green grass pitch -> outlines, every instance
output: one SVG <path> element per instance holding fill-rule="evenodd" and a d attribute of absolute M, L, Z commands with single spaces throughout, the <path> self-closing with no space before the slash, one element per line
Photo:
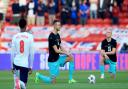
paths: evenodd
<path fill-rule="evenodd" d="M 106 72 L 105 75 L 105 79 L 100 79 L 99 76 L 100 75 L 99 71 L 75 71 L 74 78 L 75 79 L 79 82 L 78 83 L 72 84 L 68 84 L 68 71 L 60 71 L 60 75 L 57 78 L 57 83 L 55 84 L 48 84 L 42 83 L 40 80 L 37 84 L 34 82 L 35 76 L 36 71 L 34 71 L 32 75 L 29 76 L 28 84 L 27 85 L 27 89 L 128 89 L 128 72 L 126 71 L 117 71 L 117 78 L 115 79 L 111 79 L 109 73 Z M 13 75 L 12 75 L 11 71 L 0 71 L 0 89 L 13 89 Z M 88 80 L 87 78 L 90 74 L 94 74 L 96 77 L 96 84 L 90 84 L 89 85 Z M 43 75 L 48 75 L 48 71 L 37 71 L 39 72 L 45 74 Z"/>

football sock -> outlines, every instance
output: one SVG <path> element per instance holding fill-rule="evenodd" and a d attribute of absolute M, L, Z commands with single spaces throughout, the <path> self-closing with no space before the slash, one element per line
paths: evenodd
<path fill-rule="evenodd" d="M 104 69 L 105 71 L 104 66 L 105 65 L 100 65 L 100 70 L 101 74 L 104 74 Z"/>
<path fill-rule="evenodd" d="M 41 74 L 39 74 L 36 76 L 44 82 L 47 83 L 51 83 L 51 81 L 52 81 L 50 77 L 45 76 Z"/>
<path fill-rule="evenodd" d="M 74 63 L 75 62 L 71 61 L 69 63 L 69 80 L 72 80 L 73 79 L 74 67 Z"/>

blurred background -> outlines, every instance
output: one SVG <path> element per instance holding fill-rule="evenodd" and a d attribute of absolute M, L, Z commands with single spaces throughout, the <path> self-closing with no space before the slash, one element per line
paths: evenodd
<path fill-rule="evenodd" d="M 58 19 L 61 20 L 62 26 L 60 34 L 61 34 L 62 41 L 63 45 L 66 49 L 71 51 L 74 55 L 75 60 L 77 61 L 76 65 L 77 69 L 99 69 L 98 63 L 99 59 L 99 53 L 101 41 L 105 38 L 105 30 L 110 29 L 114 30 L 113 31 L 113 36 L 117 41 L 118 46 L 117 47 L 118 58 L 119 62 L 118 65 L 118 69 L 123 70 L 124 70 L 128 69 L 128 54 L 127 56 L 128 48 L 128 1 L 126 0 L 0 0 L 0 65 L 2 64 L 4 67 L 5 63 L 9 64 L 6 68 L 1 66 L 0 69 L 3 70 L 10 69 L 10 63 L 11 42 L 13 35 L 14 35 L 20 31 L 18 26 L 18 22 L 20 18 L 24 18 L 28 21 L 27 31 L 34 35 L 34 39 L 35 43 L 34 45 L 35 51 L 35 57 L 36 61 L 34 63 L 38 66 L 34 69 L 48 69 L 47 65 L 43 66 L 42 64 L 47 62 L 48 50 L 48 43 L 47 41 L 49 34 L 53 29 L 52 23 L 54 19 Z M 85 64 L 80 64 L 83 63 Z"/>

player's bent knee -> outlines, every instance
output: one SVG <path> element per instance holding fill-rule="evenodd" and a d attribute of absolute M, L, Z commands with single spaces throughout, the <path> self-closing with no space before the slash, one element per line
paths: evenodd
<path fill-rule="evenodd" d="M 68 56 L 67 59 L 67 61 L 74 61 L 73 58 L 73 56 Z"/>

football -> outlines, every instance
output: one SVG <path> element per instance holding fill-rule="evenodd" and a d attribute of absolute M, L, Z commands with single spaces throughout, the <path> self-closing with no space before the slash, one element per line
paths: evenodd
<path fill-rule="evenodd" d="M 95 84 L 96 80 L 96 79 L 95 75 L 91 74 L 92 75 L 89 75 L 88 79 L 90 84 Z"/>

